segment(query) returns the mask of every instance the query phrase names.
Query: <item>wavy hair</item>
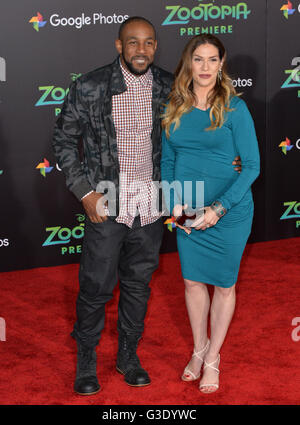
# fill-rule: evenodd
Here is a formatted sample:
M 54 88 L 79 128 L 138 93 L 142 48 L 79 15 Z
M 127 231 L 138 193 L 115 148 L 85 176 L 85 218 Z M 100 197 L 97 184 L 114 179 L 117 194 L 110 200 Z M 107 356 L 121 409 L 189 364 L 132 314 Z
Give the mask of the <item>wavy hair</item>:
M 192 65 L 192 56 L 197 47 L 204 44 L 210 44 L 214 46 L 218 49 L 219 57 L 223 62 L 221 74 L 221 78 L 218 77 L 215 85 L 208 95 L 208 104 L 211 105 L 210 114 L 211 126 L 205 130 L 214 130 L 221 127 L 224 122 L 224 117 L 225 111 L 231 111 L 229 105 L 231 96 L 237 95 L 227 71 L 226 62 L 226 52 L 224 46 L 218 38 L 210 34 L 202 34 L 191 39 L 185 47 L 175 73 L 175 80 L 169 96 L 169 100 L 162 118 L 162 124 L 168 138 L 170 135 L 170 126 L 174 123 L 174 130 L 179 127 L 181 116 L 185 113 L 189 112 L 196 102 L 196 97 L 193 90 Z

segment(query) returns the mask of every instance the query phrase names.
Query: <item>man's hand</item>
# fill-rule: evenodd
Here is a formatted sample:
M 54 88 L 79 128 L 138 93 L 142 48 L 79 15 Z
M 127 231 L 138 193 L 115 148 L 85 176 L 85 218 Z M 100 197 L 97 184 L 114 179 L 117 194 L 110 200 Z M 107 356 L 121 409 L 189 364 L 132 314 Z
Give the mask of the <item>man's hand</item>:
M 234 169 L 240 173 L 242 171 L 241 160 L 240 156 L 236 156 L 238 157 L 235 157 L 233 163 L 232 161 L 232 165 L 236 165 L 237 167 Z
M 177 219 L 181 216 L 183 211 L 188 208 L 188 205 L 186 204 L 183 206 L 179 204 L 177 204 L 176 206 L 175 204 L 172 214 L 174 218 Z M 181 225 L 175 221 L 175 226 L 183 230 L 188 234 L 190 234 L 192 230 L 186 227 Z
M 92 193 L 82 199 L 82 204 L 84 208 L 86 213 L 91 221 L 91 222 L 96 223 L 101 223 L 107 220 L 107 216 L 105 215 L 104 206 L 104 195 L 96 192 L 92 192 Z

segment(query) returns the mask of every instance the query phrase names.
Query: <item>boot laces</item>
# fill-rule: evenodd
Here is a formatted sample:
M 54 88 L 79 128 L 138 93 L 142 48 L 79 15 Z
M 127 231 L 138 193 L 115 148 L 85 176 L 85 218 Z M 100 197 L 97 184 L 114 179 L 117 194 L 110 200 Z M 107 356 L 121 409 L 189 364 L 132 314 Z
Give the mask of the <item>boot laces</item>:
M 130 341 L 129 345 L 128 343 L 129 342 L 125 339 L 123 347 L 127 351 L 128 355 L 128 363 L 129 363 L 134 366 L 140 366 L 140 362 L 136 352 L 137 350 L 138 342 L 139 340 Z
M 93 350 L 91 349 L 87 349 L 83 348 L 80 352 L 80 368 L 84 370 L 89 369 L 92 363 L 93 359 Z

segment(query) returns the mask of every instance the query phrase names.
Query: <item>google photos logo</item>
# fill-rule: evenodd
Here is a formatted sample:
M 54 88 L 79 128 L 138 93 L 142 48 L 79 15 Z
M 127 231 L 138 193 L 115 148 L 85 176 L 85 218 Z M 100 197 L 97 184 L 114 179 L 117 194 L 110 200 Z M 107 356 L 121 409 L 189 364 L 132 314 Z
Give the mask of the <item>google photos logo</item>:
M 166 224 L 167 224 L 168 230 L 172 232 L 172 231 L 175 227 L 176 229 L 175 220 L 173 217 L 168 219 L 163 223 Z
M 45 177 L 46 177 L 46 173 L 50 173 L 52 171 L 53 167 L 50 167 L 50 165 L 49 161 L 45 158 L 44 157 L 44 162 L 39 163 L 36 168 L 36 169 L 40 169 L 40 173 Z
M 288 19 L 288 16 L 293 14 L 295 12 L 295 8 L 294 10 L 291 2 L 291 1 L 288 0 L 286 5 L 283 5 L 280 10 L 284 11 L 283 12 L 284 17 L 287 19 Z
M 38 32 L 40 28 L 44 27 L 47 21 L 43 21 L 43 16 L 38 12 L 37 11 L 37 16 L 33 16 L 28 22 L 33 24 L 33 28 Z
M 281 147 L 283 153 L 286 155 L 288 151 L 290 151 L 293 147 L 295 145 L 291 145 L 291 144 L 290 140 L 286 137 L 285 141 L 282 141 L 279 145 L 279 147 Z

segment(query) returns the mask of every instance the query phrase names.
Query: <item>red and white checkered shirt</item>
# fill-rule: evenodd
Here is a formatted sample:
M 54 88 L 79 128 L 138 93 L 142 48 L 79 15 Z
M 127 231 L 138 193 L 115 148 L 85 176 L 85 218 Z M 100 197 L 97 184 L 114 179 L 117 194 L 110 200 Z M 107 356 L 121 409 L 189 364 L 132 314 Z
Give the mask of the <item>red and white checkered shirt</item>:
M 120 64 L 125 82 L 127 87 L 126 91 L 118 95 L 112 96 L 112 116 L 116 132 L 120 170 L 120 204 L 119 215 L 116 219 L 117 222 L 125 224 L 131 228 L 138 209 L 140 216 L 140 220 L 142 226 L 155 222 L 160 216 L 156 211 L 152 213 L 153 198 L 156 194 L 152 179 L 153 164 L 152 161 L 152 142 L 151 138 L 152 126 L 152 87 L 153 77 L 150 69 L 144 74 L 140 76 L 135 76 L 128 71 Z

